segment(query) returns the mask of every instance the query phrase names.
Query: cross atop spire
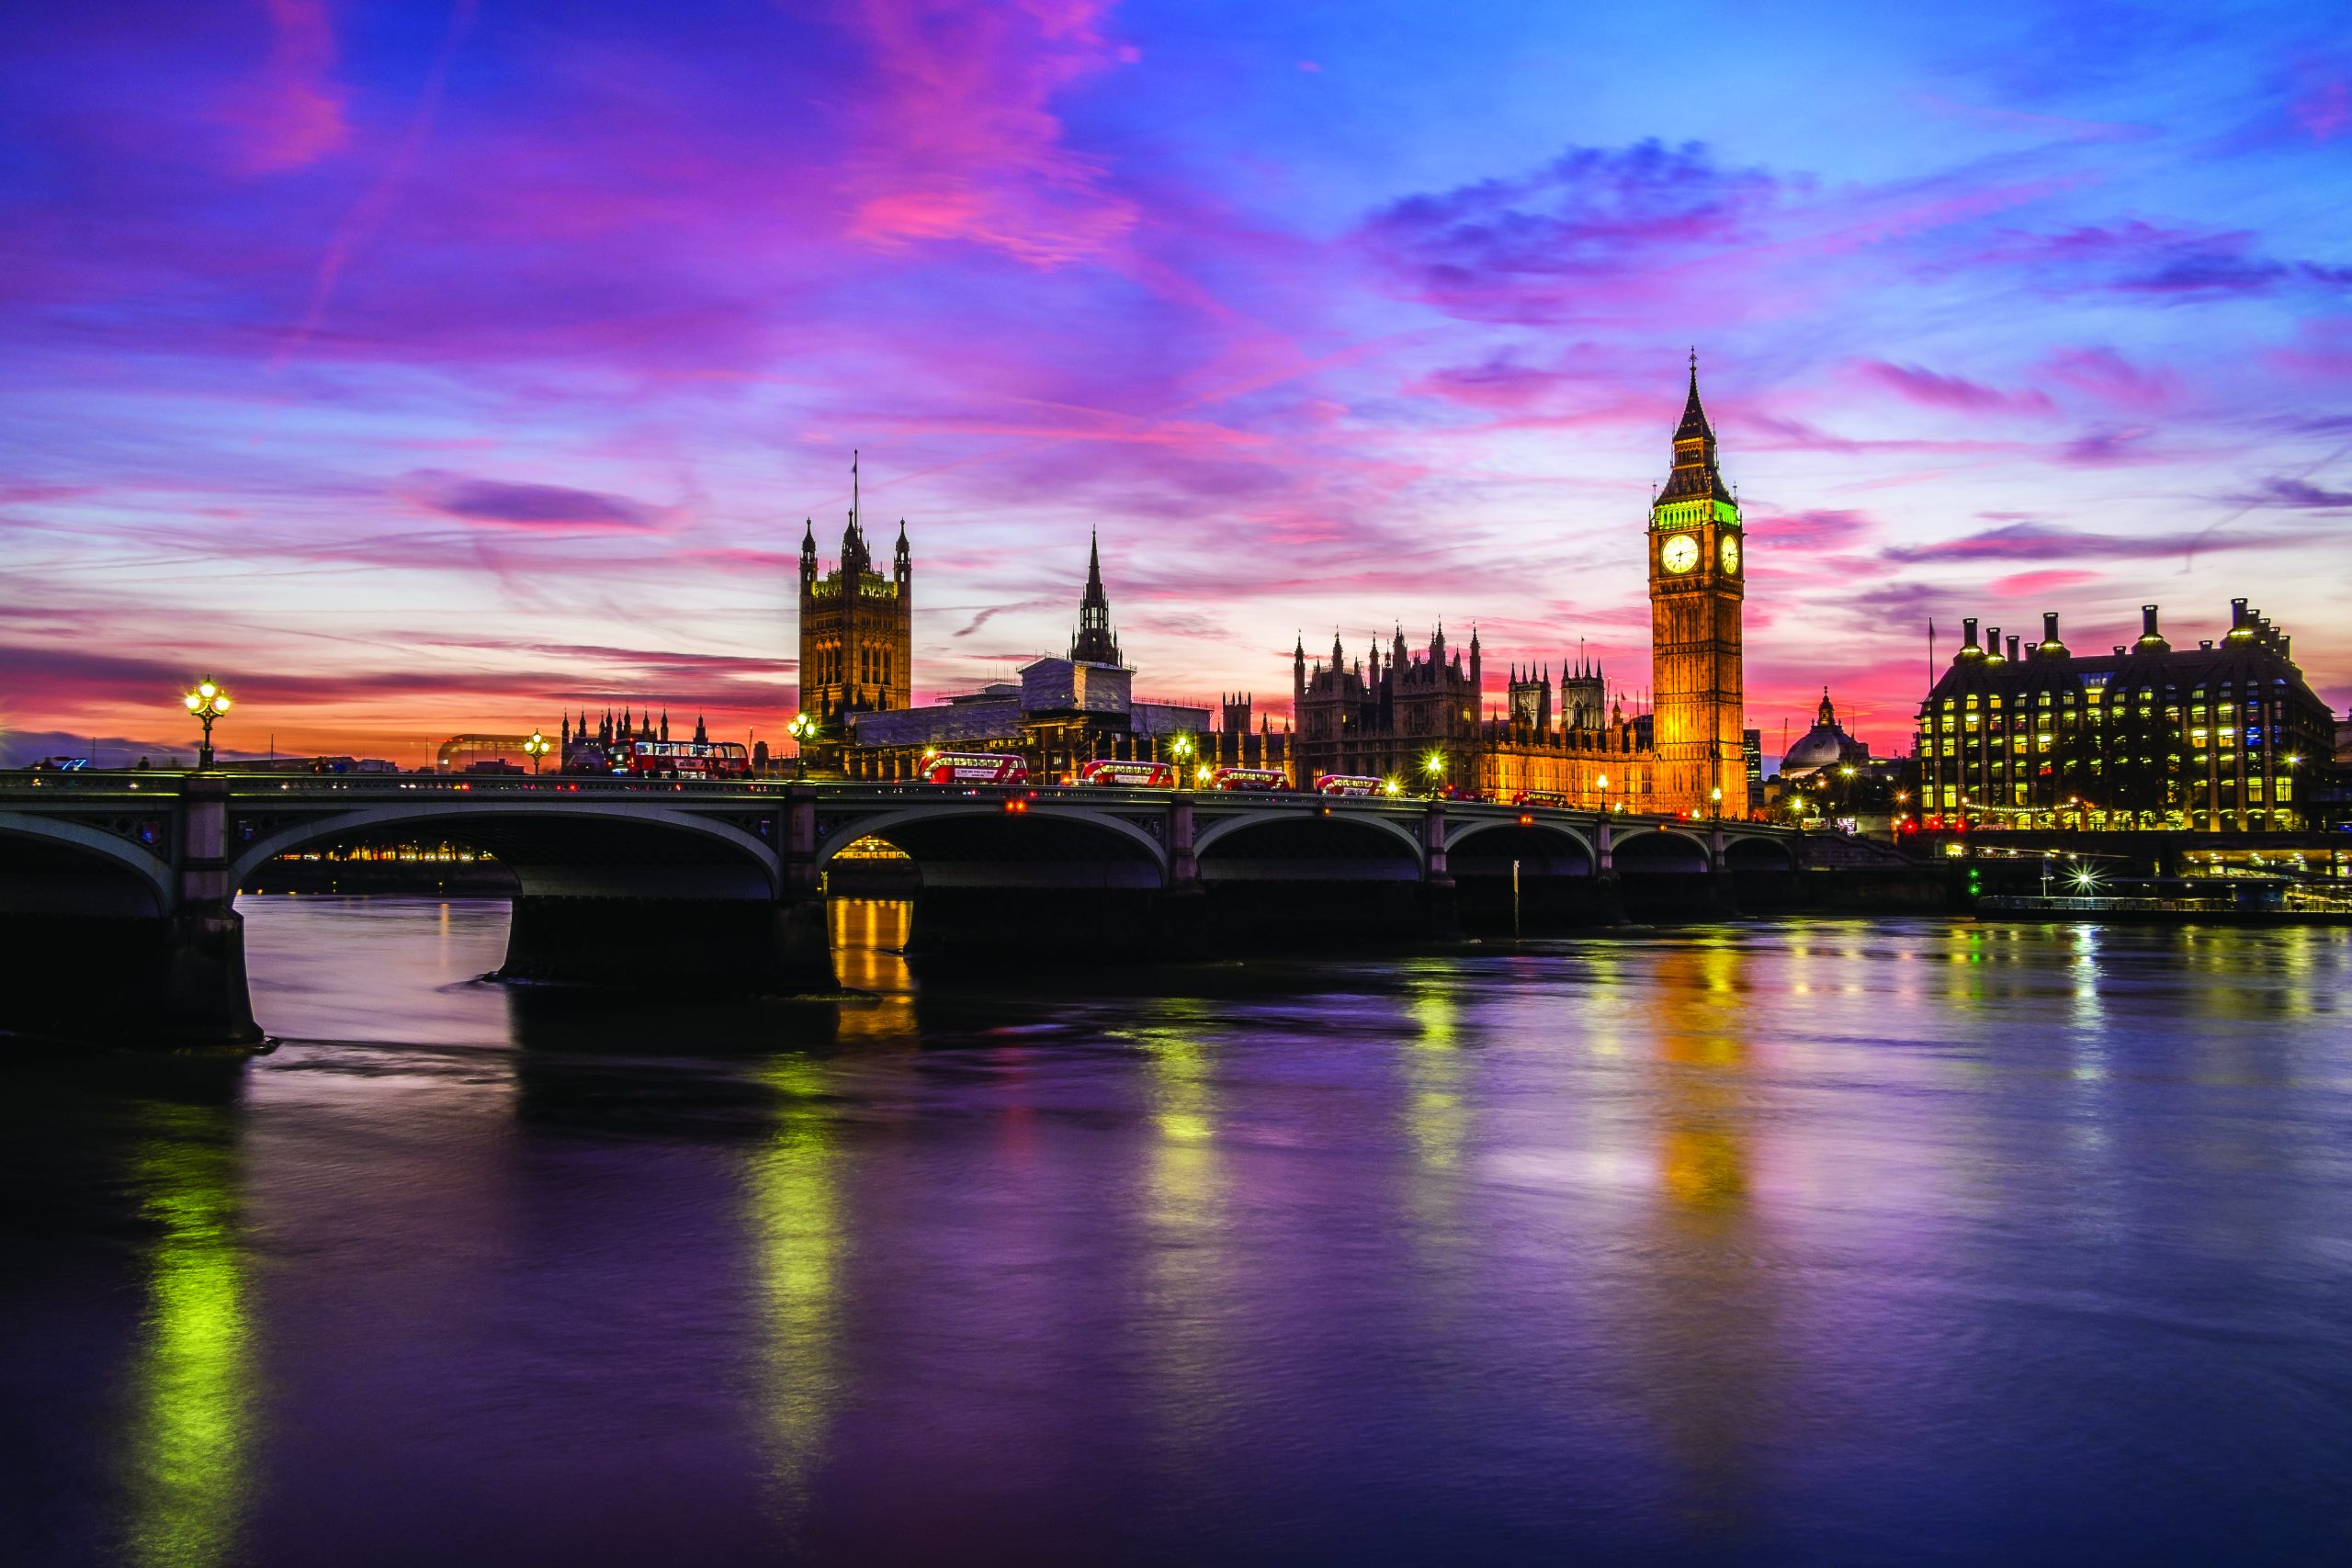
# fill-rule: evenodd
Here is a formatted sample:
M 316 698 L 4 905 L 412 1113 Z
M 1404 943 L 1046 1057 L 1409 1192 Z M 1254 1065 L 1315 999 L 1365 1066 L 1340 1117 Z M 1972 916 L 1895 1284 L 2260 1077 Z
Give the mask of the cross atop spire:
M 1686 405 L 1673 438 L 1673 468 L 1663 490 L 1654 498 L 1654 505 L 1680 501 L 1727 498 L 1731 494 L 1717 468 L 1715 434 L 1702 406 L 1696 378 L 1697 356 L 1694 347 L 1690 353 Z
M 1697 357 L 1694 348 L 1690 353 L 1686 406 L 1675 436 L 1677 445 L 1688 440 L 1713 440 L 1713 432 L 1702 407 L 1696 378 Z

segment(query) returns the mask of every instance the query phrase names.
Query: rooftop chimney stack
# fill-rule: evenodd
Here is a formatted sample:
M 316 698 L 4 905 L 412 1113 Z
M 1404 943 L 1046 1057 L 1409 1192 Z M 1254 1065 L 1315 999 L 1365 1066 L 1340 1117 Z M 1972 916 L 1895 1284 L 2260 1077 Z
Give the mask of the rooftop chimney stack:
M 2007 646 L 2007 656 L 2009 661 L 2014 662 L 2019 659 L 2020 655 L 2019 646 L 2020 642 L 2019 637 L 2013 635 L 2008 637 Z
M 1963 617 L 1964 637 L 1963 653 L 1978 649 L 1978 620 L 1973 617 Z

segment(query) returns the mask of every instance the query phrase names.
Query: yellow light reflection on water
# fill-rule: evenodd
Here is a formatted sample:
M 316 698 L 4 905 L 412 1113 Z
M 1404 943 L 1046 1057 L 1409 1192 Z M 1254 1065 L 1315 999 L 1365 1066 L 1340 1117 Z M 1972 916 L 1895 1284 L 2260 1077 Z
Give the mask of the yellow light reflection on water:
M 842 1006 L 838 1014 L 837 1037 L 842 1043 L 910 1037 L 914 1030 L 914 985 L 903 953 L 912 925 L 912 902 L 901 899 L 840 898 L 828 902 L 829 934 L 838 979 L 846 989 L 865 994 L 866 999 Z
M 145 1341 L 133 1378 L 135 1412 L 129 1432 L 128 1560 L 140 1564 L 187 1568 L 234 1561 L 250 1475 L 254 1425 L 248 1288 L 236 1233 L 240 1175 L 228 1111 L 219 1108 L 175 1107 L 156 1112 L 157 1127 L 137 1159 L 135 1173 L 148 1215 L 162 1226 L 153 1252 Z
M 1209 1010 L 1197 1001 L 1172 998 L 1162 1004 L 1167 1021 L 1131 1034 L 1147 1067 L 1146 1100 L 1153 1131 L 1143 1155 L 1145 1267 L 1141 1343 L 1151 1375 L 1161 1438 L 1175 1462 L 1190 1462 L 1208 1448 L 1224 1404 L 1227 1186 L 1217 1132 L 1213 1049 L 1204 1041 Z
M 761 1077 L 778 1095 L 774 1139 L 750 1161 L 751 1222 L 765 1318 L 767 1351 L 763 1392 L 775 1506 L 788 1523 L 805 1513 L 808 1477 L 826 1443 L 842 1383 L 838 1348 L 841 1282 L 846 1250 L 838 1188 L 836 1140 L 828 1109 L 829 1068 L 805 1057 L 785 1057 L 767 1066 Z

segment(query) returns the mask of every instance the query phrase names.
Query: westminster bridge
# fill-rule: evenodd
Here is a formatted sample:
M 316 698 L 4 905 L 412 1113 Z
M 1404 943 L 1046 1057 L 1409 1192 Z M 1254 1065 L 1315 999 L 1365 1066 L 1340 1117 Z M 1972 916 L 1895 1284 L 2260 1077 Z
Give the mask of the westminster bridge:
M 503 977 L 628 987 L 730 987 L 818 995 L 837 988 L 823 912 L 828 863 L 849 844 L 878 838 L 909 856 L 919 874 L 913 940 L 929 952 L 1128 957 L 1277 950 L 1384 937 L 1443 936 L 1471 923 L 1735 912 L 1744 893 L 1769 902 L 1821 852 L 1801 834 L 1761 824 L 1455 801 L 1090 787 L 981 788 L 822 781 L 705 783 L 573 776 L 309 775 L 219 771 L 201 773 L 0 773 L 0 923 L 7 983 L 0 1026 L 198 1041 L 257 1039 L 247 997 L 237 890 L 281 854 L 428 838 L 488 852 L 517 879 Z

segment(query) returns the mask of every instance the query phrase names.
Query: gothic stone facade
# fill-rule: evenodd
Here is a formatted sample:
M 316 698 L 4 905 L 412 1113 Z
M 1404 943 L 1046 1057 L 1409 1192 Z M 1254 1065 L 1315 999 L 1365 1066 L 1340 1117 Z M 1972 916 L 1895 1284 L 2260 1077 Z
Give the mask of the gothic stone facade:
M 1631 722 L 1607 696 L 1601 671 L 1582 662 L 1563 669 L 1555 706 L 1551 671 L 1509 672 L 1503 716 L 1485 714 L 1483 653 L 1475 629 L 1467 651 L 1448 649 L 1441 626 L 1424 651 L 1413 651 L 1398 631 L 1384 661 L 1379 647 L 1351 663 L 1336 636 L 1329 663 L 1309 662 L 1301 638 L 1293 654 L 1296 767 L 1303 785 L 1323 773 L 1396 778 L 1408 791 L 1427 788 L 1433 756 L 1448 783 L 1500 800 L 1529 791 L 1557 794 L 1578 805 L 1623 806 L 1629 810 L 1743 816 L 1750 807 L 1743 723 L 1742 614 L 1745 540 L 1739 506 L 1718 469 L 1714 434 L 1699 399 L 1694 362 L 1668 479 L 1650 510 L 1646 536 L 1653 622 L 1653 714 Z
M 875 570 L 860 520 L 854 465 L 854 497 L 837 568 L 820 575 L 811 520 L 807 526 L 800 553 L 798 605 L 801 711 L 819 722 L 818 740 L 806 750 L 811 762 L 833 766 L 847 735 L 847 716 L 856 713 L 902 710 L 911 705 L 912 571 L 905 522 L 901 519 L 892 570 L 888 576 Z

